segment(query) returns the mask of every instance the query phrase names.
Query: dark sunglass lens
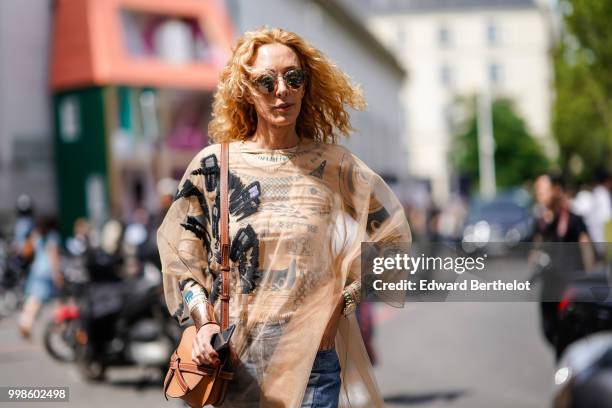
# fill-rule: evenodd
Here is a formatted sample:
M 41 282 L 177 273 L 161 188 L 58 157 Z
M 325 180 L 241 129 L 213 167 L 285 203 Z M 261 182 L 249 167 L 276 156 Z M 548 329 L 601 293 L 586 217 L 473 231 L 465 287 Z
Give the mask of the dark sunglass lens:
M 272 76 L 266 75 L 265 76 L 259 77 L 256 81 L 256 83 L 262 92 L 271 93 L 274 89 L 275 84 L 275 80 Z
M 295 88 L 299 88 L 304 82 L 304 72 L 300 70 L 292 70 L 287 72 L 284 76 L 284 78 L 286 82 L 290 87 Z

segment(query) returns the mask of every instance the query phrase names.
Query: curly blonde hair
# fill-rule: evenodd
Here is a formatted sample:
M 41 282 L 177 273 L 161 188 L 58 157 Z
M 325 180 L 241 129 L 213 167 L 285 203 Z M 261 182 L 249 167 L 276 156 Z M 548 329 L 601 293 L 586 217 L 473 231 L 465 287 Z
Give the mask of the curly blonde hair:
M 243 34 L 238 40 L 230 60 L 222 72 L 213 104 L 212 120 L 209 124 L 209 135 L 216 143 L 247 139 L 255 132 L 257 125 L 257 115 L 254 106 L 245 99 L 251 85 L 249 78 L 250 66 L 259 47 L 266 44 L 279 43 L 288 46 L 297 54 L 306 76 L 305 91 L 300 113 L 296 123 L 296 132 L 300 137 L 309 138 L 328 143 L 337 143 L 335 130 L 348 137 L 352 129 L 347 106 L 360 110 L 365 109 L 365 102 L 361 88 L 351 82 L 350 78 L 333 63 L 320 51 L 309 44 L 295 33 L 278 28 L 263 27 Z

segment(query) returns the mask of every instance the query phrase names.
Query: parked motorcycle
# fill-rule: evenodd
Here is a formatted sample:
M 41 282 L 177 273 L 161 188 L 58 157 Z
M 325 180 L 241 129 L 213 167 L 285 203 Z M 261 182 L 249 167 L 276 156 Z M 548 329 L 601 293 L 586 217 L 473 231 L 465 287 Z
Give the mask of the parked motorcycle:
M 21 306 L 24 300 L 25 272 L 25 265 L 17 254 L 11 253 L 10 248 L 7 241 L 0 239 L 0 318 L 8 316 L 17 311 Z
M 561 359 L 555 374 L 555 387 L 553 408 L 607 408 L 612 406 L 612 332 L 594 334 L 583 338 L 574 343 L 566 349 Z
M 555 348 L 559 357 L 570 344 L 593 333 L 612 330 L 612 282 L 607 271 L 598 271 L 572 282 L 565 291 L 563 297 L 558 306 L 558 326 Z
M 133 365 L 155 367 L 165 371 L 168 359 L 180 337 L 180 327 L 169 315 L 165 307 L 161 283 L 161 272 L 151 264 L 146 264 L 141 277 L 125 281 L 112 281 L 90 284 L 85 292 L 85 300 L 80 309 L 81 328 L 76 333 L 77 344 L 75 352 L 77 365 L 85 378 L 91 380 L 103 380 L 107 367 Z
M 81 325 L 80 320 L 80 309 L 78 305 L 79 294 L 83 291 L 87 284 L 89 278 L 84 263 L 83 253 L 78 253 L 73 249 L 68 257 L 64 257 L 62 261 L 63 268 L 64 282 L 61 292 L 60 301 L 55 307 L 52 314 L 52 318 L 46 324 L 43 336 L 43 343 L 50 356 L 56 360 L 62 362 L 71 362 L 75 360 L 75 350 L 77 346 L 76 340 L 78 331 Z
M 103 381 L 107 367 L 131 366 L 156 367 L 165 373 L 170 355 L 180 338 L 181 331 L 177 322 L 168 313 L 163 296 L 162 273 L 154 264 L 138 256 L 138 248 L 147 238 L 145 234 L 119 230 L 117 222 L 111 221 L 105 233 L 103 229 L 99 245 L 86 248 L 81 255 L 74 257 L 82 263 L 72 264 L 74 270 L 82 270 L 86 276 L 75 285 L 66 285 L 66 296 L 69 300 L 55 310 L 53 320 L 49 323 L 45 338 L 50 355 L 61 361 L 74 361 L 83 377 L 88 380 Z
M 141 224 L 131 224 L 120 235 L 122 241 L 121 245 L 111 246 L 117 249 L 113 252 L 100 248 L 90 253 L 88 264 L 91 280 L 82 294 L 83 301 L 79 303 L 81 328 L 76 334 L 77 344 L 75 352 L 77 365 L 85 378 L 91 380 L 103 380 L 107 367 L 134 365 L 159 368 L 162 373 L 166 371 L 168 359 L 180 338 L 180 327 L 167 311 L 163 294 L 162 273 L 154 264 L 139 255 L 139 249 L 148 241 L 148 234 Z

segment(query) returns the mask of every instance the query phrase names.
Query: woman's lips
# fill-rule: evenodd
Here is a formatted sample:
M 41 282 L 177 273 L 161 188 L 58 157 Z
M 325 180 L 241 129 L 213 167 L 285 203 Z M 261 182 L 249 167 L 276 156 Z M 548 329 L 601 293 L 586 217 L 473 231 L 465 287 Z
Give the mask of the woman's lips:
M 279 105 L 274 106 L 274 109 L 278 111 L 285 112 L 289 110 L 293 105 L 294 104 L 288 103 L 284 103 Z

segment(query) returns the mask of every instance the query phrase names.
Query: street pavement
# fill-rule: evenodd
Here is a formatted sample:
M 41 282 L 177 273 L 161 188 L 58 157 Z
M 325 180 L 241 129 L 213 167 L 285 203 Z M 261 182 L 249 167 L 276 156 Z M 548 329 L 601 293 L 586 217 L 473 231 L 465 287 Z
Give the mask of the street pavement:
M 62 364 L 51 359 L 44 349 L 42 342 L 42 327 L 49 313 L 48 309 L 41 317 L 31 342 L 26 342 L 20 338 L 17 329 L 15 316 L 0 320 L 0 386 L 54 386 L 69 387 L 69 402 L 24 402 L 18 403 L 0 402 L 0 408 L 60 407 L 81 408 L 134 408 L 141 407 L 152 408 L 161 407 L 168 408 L 183 407 L 182 402 L 171 399 L 167 403 L 163 395 L 161 385 L 162 380 L 158 372 L 129 368 L 108 369 L 106 382 L 92 385 L 82 380 L 75 366 L 71 364 Z
M 407 303 L 403 309 L 396 309 L 383 305 L 375 305 L 375 318 L 378 323 L 375 342 L 378 351 L 379 363 L 376 368 L 378 382 L 389 407 L 432 408 L 436 407 L 471 408 L 542 408 L 550 405 L 554 364 L 552 354 L 541 338 L 537 303 L 451 303 L 431 303 Z M 17 407 L 89 407 L 96 408 L 179 407 L 184 405 L 175 400 L 165 401 L 161 389 L 161 379 L 157 372 L 144 372 L 138 369 L 109 369 L 107 382 L 93 385 L 83 381 L 73 365 L 54 362 L 42 348 L 42 318 L 31 342 L 25 342 L 18 337 L 15 316 L 0 320 L 0 386 L 68 386 L 70 390 L 70 403 L 0 403 L 0 408 Z M 509 268 L 525 267 L 519 261 L 503 260 Z
M 377 305 L 378 329 L 375 342 L 380 362 L 376 368 L 378 383 L 389 407 L 448 408 L 539 408 L 551 406 L 554 365 L 553 353 L 542 338 L 539 326 L 539 304 L 534 302 L 445 302 L 410 302 L 401 309 L 394 309 L 384 305 Z M 526 270 L 527 266 L 521 259 L 500 259 L 490 267 L 494 271 Z

